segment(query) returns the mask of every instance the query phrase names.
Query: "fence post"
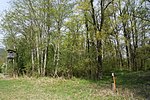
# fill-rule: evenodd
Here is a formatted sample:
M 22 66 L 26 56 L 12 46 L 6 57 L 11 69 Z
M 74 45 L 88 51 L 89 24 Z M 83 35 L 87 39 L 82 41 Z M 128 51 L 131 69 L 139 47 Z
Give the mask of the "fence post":
M 113 78 L 112 88 L 113 92 L 116 92 L 116 81 L 114 73 L 112 73 L 112 80 Z

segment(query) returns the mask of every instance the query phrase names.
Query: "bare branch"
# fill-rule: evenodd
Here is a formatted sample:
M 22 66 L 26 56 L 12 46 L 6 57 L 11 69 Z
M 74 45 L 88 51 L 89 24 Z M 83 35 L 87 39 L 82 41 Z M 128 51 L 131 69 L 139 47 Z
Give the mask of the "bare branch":
M 110 1 L 106 6 L 105 5 L 104 12 L 107 8 L 107 7 L 115 0 Z
M 148 19 L 143 18 L 140 16 L 138 16 L 134 15 L 133 17 L 142 19 L 142 20 L 150 22 L 150 20 Z

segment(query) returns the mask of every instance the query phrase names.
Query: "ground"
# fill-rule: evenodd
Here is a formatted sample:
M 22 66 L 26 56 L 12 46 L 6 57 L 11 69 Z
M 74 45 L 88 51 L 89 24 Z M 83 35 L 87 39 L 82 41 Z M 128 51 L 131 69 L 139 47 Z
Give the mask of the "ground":
M 111 83 L 112 81 L 111 74 L 106 76 L 101 80 L 97 81 L 83 79 L 75 78 L 70 79 L 58 78 L 50 78 L 46 77 L 34 78 L 23 77 L 17 78 L 1 78 L 0 81 L 0 100 L 136 100 L 142 100 L 149 99 L 150 93 L 150 72 L 137 72 L 133 73 L 125 72 L 118 72 L 116 75 L 117 92 L 115 94 L 111 89 Z

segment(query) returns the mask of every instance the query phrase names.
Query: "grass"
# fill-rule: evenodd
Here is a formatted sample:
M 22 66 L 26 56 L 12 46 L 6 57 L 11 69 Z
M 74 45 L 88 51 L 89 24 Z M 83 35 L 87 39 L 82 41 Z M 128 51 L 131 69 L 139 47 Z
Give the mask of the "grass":
M 111 89 L 111 77 L 109 76 L 104 77 L 103 79 L 99 81 L 95 81 L 82 79 L 72 78 L 73 79 L 53 78 L 44 77 L 38 78 L 28 78 L 8 79 L 0 79 L 0 100 L 136 100 L 134 99 L 141 100 L 145 100 L 149 94 L 150 90 L 148 86 L 149 82 L 150 82 L 149 77 L 147 81 L 146 78 L 150 75 L 148 71 L 147 73 L 131 73 L 133 74 L 127 73 L 125 74 L 117 73 L 117 93 L 113 93 Z

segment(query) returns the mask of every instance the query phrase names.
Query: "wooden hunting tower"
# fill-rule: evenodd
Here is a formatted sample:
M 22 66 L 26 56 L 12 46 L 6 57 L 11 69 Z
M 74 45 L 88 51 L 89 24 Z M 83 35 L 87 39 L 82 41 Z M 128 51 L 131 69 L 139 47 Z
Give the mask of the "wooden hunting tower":
M 7 59 L 14 59 L 16 55 L 16 51 L 14 50 L 8 49 L 7 52 L 8 52 L 7 55 Z

